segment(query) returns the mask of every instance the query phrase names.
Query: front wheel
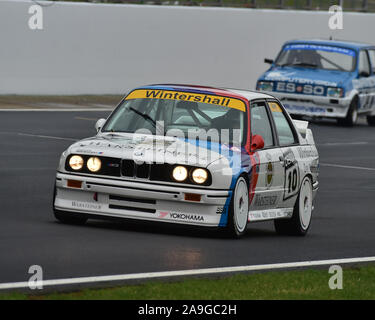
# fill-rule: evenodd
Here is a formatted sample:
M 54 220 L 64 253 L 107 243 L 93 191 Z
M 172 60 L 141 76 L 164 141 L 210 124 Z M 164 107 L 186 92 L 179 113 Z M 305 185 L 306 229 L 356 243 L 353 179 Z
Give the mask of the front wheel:
M 292 218 L 288 219 L 278 219 L 274 221 L 275 229 L 278 234 L 287 235 L 305 236 L 309 228 L 311 222 L 312 212 L 312 185 L 310 177 L 305 177 L 301 185 L 300 191 L 294 208 Z
M 367 119 L 368 125 L 373 126 L 375 126 L 375 116 L 367 116 Z
M 350 127 L 354 126 L 357 122 L 358 118 L 358 112 L 357 99 L 353 99 L 351 103 L 349 109 L 345 118 L 341 118 L 337 119 L 339 125 Z
M 66 212 L 62 211 L 54 210 L 54 215 L 57 220 L 65 224 L 78 225 L 84 225 L 87 221 L 88 219 L 86 215 L 77 213 Z
M 227 235 L 233 238 L 239 238 L 245 234 L 248 220 L 249 198 L 248 185 L 244 177 L 240 177 L 237 181 L 232 198 L 229 210 L 229 217 L 228 224 L 226 230 Z

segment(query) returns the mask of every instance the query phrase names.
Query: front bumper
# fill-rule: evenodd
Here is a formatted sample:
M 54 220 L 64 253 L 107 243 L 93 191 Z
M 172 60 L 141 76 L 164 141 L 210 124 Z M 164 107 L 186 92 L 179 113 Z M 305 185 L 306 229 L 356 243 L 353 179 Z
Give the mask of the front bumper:
M 174 223 L 194 225 L 213 226 L 218 227 L 221 217 L 227 210 L 226 201 L 232 194 L 232 190 L 215 190 L 187 187 L 180 187 L 144 182 L 139 182 L 74 175 L 63 173 L 57 173 L 56 180 L 56 194 L 53 207 L 57 210 L 94 215 Z M 185 194 L 197 194 L 201 197 L 200 202 L 185 200 Z M 68 180 L 81 181 L 81 187 L 68 187 Z
M 280 92 L 276 92 L 266 92 L 278 98 L 281 101 L 285 108 L 290 114 L 305 115 L 313 117 L 345 118 L 349 109 L 352 98 L 349 96 L 341 98 L 334 98 L 318 96 L 300 94 L 296 94 Z

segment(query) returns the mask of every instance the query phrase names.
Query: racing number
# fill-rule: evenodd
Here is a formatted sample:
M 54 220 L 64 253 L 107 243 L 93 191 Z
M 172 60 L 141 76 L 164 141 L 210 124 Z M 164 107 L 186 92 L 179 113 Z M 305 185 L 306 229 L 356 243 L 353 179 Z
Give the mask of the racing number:
M 296 167 L 295 169 L 294 167 L 292 171 L 289 171 L 287 179 L 288 181 L 288 194 L 290 194 L 294 192 L 297 188 L 298 182 L 298 175 Z
M 284 200 L 294 196 L 294 195 L 298 193 L 299 179 L 299 170 L 298 163 L 291 149 L 289 149 L 284 153 L 285 163 L 285 171 Z

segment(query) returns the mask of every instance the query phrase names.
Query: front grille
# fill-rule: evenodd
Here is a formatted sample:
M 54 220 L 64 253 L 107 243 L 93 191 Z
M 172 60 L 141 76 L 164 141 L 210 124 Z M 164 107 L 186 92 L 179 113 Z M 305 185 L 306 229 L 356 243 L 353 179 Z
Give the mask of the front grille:
M 130 177 L 134 177 L 135 168 L 135 164 L 134 161 L 130 160 L 123 160 L 122 162 L 121 173 L 123 176 Z
M 157 163 L 147 164 L 149 163 L 138 164 L 131 160 L 122 160 L 122 175 L 125 176 L 139 178 L 148 179 L 152 181 L 177 182 L 173 179 L 172 174 L 173 170 L 176 164 L 169 164 L 165 163 L 161 164 Z M 184 165 L 187 169 L 189 173 L 189 177 L 182 183 L 187 184 L 198 185 L 190 179 L 192 171 L 198 167 Z M 208 171 L 208 178 L 206 182 L 200 185 L 205 186 L 211 185 L 212 179 L 210 174 Z
M 114 195 L 110 195 L 109 198 L 110 200 L 125 201 L 132 202 L 143 203 L 152 204 L 156 204 L 156 200 L 151 199 L 135 198 L 120 196 Z
M 134 166 L 136 167 L 136 172 L 135 176 L 138 178 L 142 178 L 146 179 L 150 177 L 150 173 L 151 165 L 146 163 L 142 163 L 144 164 Z
M 155 209 L 156 201 L 157 200 L 150 199 L 136 198 L 121 196 L 113 195 L 109 195 L 109 208 L 112 209 L 122 210 L 129 211 L 133 211 L 149 213 L 156 213 L 156 207 Z
M 112 209 L 124 210 L 129 211 L 134 211 L 150 213 L 154 213 L 157 211 L 154 209 L 142 208 L 126 206 L 115 205 L 109 204 L 109 208 Z

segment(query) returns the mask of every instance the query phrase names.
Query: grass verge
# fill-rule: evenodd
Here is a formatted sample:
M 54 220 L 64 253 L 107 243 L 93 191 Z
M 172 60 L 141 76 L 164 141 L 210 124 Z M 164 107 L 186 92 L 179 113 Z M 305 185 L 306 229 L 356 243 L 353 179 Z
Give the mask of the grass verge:
M 101 105 L 99 104 L 105 105 L 116 106 L 121 100 L 122 96 L 118 95 L 87 95 L 65 96 L 31 96 L 9 95 L 0 95 L 0 108 L 34 108 L 37 106 L 48 106 L 52 104 L 63 104 L 80 106 Z
M 146 300 L 158 299 L 165 300 L 180 299 L 185 300 L 206 299 L 221 299 L 225 300 L 232 299 L 238 300 L 265 299 L 349 299 L 375 299 L 375 265 L 356 267 L 347 267 L 343 269 L 343 289 L 331 290 L 328 284 L 329 280 L 332 275 L 328 273 L 328 269 L 313 269 L 245 274 L 239 274 L 225 277 L 204 279 L 189 279 L 182 281 L 167 282 L 163 281 L 153 281 L 141 284 L 102 289 L 85 289 L 80 291 L 67 293 L 29 294 L 21 293 L 0 293 L 0 300 L 17 299 L 70 300 L 106 299 L 115 300 L 115 299 Z

